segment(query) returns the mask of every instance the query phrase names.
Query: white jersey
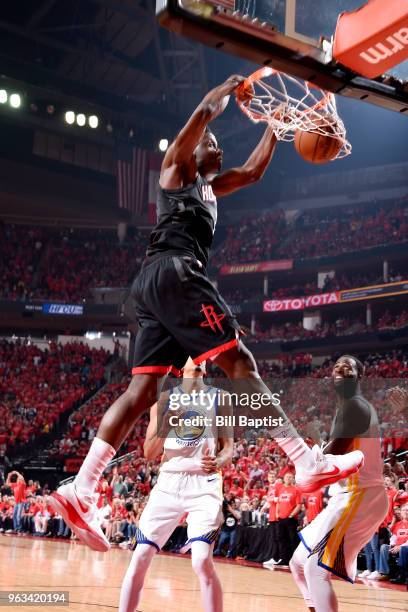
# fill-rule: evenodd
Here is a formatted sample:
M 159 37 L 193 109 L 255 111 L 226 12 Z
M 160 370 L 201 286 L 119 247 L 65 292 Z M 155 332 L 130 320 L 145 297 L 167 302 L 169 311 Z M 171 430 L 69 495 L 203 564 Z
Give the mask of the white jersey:
M 211 455 L 216 455 L 218 438 L 216 423 L 218 396 L 218 389 L 211 387 L 203 387 L 199 397 L 190 395 L 179 386 L 170 391 L 170 397 L 172 401 L 167 403 L 166 410 L 172 420 L 169 424 L 173 425 L 164 443 L 164 454 L 160 472 L 183 472 L 199 474 L 204 474 L 201 465 L 201 460 L 208 448 Z M 190 403 L 186 402 L 190 396 Z

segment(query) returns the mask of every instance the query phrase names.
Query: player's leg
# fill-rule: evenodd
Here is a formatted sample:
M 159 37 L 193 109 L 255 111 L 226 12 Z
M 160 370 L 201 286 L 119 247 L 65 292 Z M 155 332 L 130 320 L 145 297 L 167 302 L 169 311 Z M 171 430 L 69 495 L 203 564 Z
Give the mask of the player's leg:
M 149 568 L 153 558 L 157 551 L 154 547 L 148 544 L 138 544 L 135 550 L 123 580 L 121 589 L 119 607 L 119 612 L 135 612 L 139 604 L 146 574 Z
M 330 572 L 318 565 L 318 554 L 314 554 L 307 559 L 304 565 L 304 573 L 313 606 L 316 612 L 338 612 L 338 601 L 332 585 L 331 576 Z
M 133 377 L 126 391 L 116 399 L 104 415 L 89 451 L 74 481 L 77 489 L 86 491 L 87 495 L 92 495 L 103 472 L 133 427 L 139 416 L 153 405 L 157 398 L 158 388 L 161 387 L 162 377 L 154 373 L 138 374 Z
M 206 542 L 196 540 L 191 545 L 192 565 L 193 569 L 199 580 L 201 593 L 202 603 L 204 612 L 222 612 L 223 606 L 223 596 L 221 584 L 214 565 L 213 558 L 213 549 L 214 545 Z
M 213 563 L 213 548 L 218 536 L 223 518 L 222 511 L 222 479 L 218 473 L 209 480 L 207 475 L 190 474 L 183 482 L 183 488 L 180 492 L 183 502 L 183 510 L 188 513 L 187 517 L 188 533 L 188 541 L 181 551 L 185 551 L 191 548 L 193 569 L 199 578 L 204 612 L 222 612 L 222 588 Z
M 224 371 L 232 383 L 233 391 L 239 395 L 270 398 L 270 402 L 267 407 L 271 417 L 281 419 L 283 424 L 272 430 L 271 434 L 280 446 L 293 462 L 296 468 L 296 483 L 304 491 L 311 491 L 339 480 L 357 471 L 362 465 L 365 456 L 358 450 L 339 457 L 323 454 L 317 445 L 310 449 L 298 433 L 280 406 L 275 400 L 272 393 L 262 380 L 258 372 L 253 355 L 241 341 L 238 344 L 219 354 L 214 358 L 214 362 Z
M 52 496 L 52 502 L 56 510 L 82 540 L 95 550 L 104 551 L 109 549 L 110 545 L 102 531 L 97 514 L 95 489 L 99 478 L 133 427 L 137 418 L 154 404 L 158 397 L 163 379 L 169 372 L 181 367 L 185 362 L 188 356 L 162 322 L 157 305 L 166 312 L 168 308 L 168 295 L 176 296 L 175 291 L 171 292 L 168 284 L 171 280 L 167 272 L 168 258 L 166 260 L 153 263 L 143 268 L 133 285 L 132 290 L 139 327 L 136 339 L 132 372 L 134 376 L 127 390 L 114 403 L 105 414 L 86 458 L 74 482 L 59 488 Z
M 304 599 L 306 604 L 312 612 L 315 608 L 309 590 L 305 576 L 304 567 L 308 557 L 308 552 L 303 543 L 300 543 L 290 561 L 289 564 L 292 575 Z
M 50 500 L 55 509 L 78 537 L 95 550 L 105 551 L 110 548 L 109 541 L 101 529 L 96 507 L 97 497 L 95 493 L 98 482 L 104 471 L 131 430 L 139 416 L 151 406 L 157 399 L 158 390 L 162 383 L 163 375 L 158 373 L 135 374 L 128 388 L 112 405 L 105 414 L 95 437 L 80 469 L 73 482 L 61 486 L 51 496 Z
M 149 497 L 148 502 L 141 515 L 136 535 L 136 547 L 133 553 L 131 561 L 123 580 L 120 597 L 119 612 L 134 612 L 139 602 L 146 574 L 155 553 L 160 551 L 175 529 L 183 513 L 180 503 L 176 494 L 180 483 L 179 474 L 161 474 Z

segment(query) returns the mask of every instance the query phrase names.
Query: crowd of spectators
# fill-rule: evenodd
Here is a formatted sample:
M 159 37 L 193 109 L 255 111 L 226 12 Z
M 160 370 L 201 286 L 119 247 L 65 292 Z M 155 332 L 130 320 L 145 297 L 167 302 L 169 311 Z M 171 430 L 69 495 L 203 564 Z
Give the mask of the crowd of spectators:
M 104 378 L 106 364 L 110 355 L 103 349 L 91 349 L 88 345 L 81 343 L 58 344 L 52 341 L 43 349 L 34 344 L 18 340 L 10 341 L 3 339 L 0 343 L 0 447 L 11 448 L 30 443 L 41 434 L 50 432 L 58 421 L 61 414 L 80 404 L 101 385 Z
M 248 263 L 276 259 L 302 259 L 322 256 L 327 257 L 379 246 L 402 243 L 407 240 L 408 230 L 408 197 L 395 202 L 378 203 L 364 206 L 335 207 L 331 209 L 305 211 L 293 223 L 287 222 L 281 210 L 270 212 L 260 216 L 254 216 L 241 219 L 237 225 L 229 228 L 226 240 L 216 254 L 216 267 L 226 264 Z
M 0 228 L 0 279 L 0 298 L 16 300 L 43 299 L 66 301 L 80 301 L 91 298 L 90 289 L 104 287 L 127 287 L 137 272 L 145 255 L 149 232 L 133 229 L 129 231 L 124 241 L 120 244 L 115 230 L 89 229 L 64 229 L 42 228 L 4 224 Z
M 44 247 L 45 235 L 45 231 L 43 228 L 22 226 L 5 224 L 0 224 L 0 297 L 16 300 L 27 299 L 30 297 L 32 290 L 34 273 L 39 262 Z
M 13 300 L 46 299 L 65 301 L 77 301 L 90 298 L 90 288 L 128 286 L 139 268 L 147 247 L 149 230 L 130 229 L 125 239 L 120 244 L 116 231 L 104 229 L 61 229 L 1 224 L 0 229 L 0 280 L 0 297 Z M 305 211 L 292 223 L 287 221 L 283 209 L 275 210 L 262 215 L 246 217 L 227 229 L 227 238 L 216 253 L 217 267 L 230 263 L 267 261 L 271 259 L 300 258 L 337 255 L 347 251 L 354 251 L 385 244 L 397 244 L 405 241 L 408 234 L 408 199 L 396 202 L 377 204 L 366 207 L 352 206 L 340 209 Z M 377 274 L 374 280 L 364 276 L 350 280 L 343 276 L 327 281 L 323 291 L 360 286 L 380 279 Z M 279 289 L 273 294 L 283 297 L 289 294 L 304 295 L 320 291 L 313 282 L 305 286 Z
M 387 244 L 387 245 L 405 242 L 408 234 L 408 198 L 395 202 L 388 202 L 366 207 L 351 206 L 333 210 L 326 214 L 322 214 L 320 210 L 311 211 L 300 216 L 288 241 L 280 245 L 276 252 L 276 256 L 300 259 L 322 256 L 326 257 Z
M 67 428 L 62 437 L 53 443 L 47 452 L 49 459 L 65 462 L 66 467 L 74 466 L 81 463 L 88 451 L 90 444 L 95 436 L 100 422 L 106 410 L 126 389 L 129 383 L 127 374 L 120 381 L 106 385 L 86 403 L 76 409 L 69 417 Z M 121 449 L 121 453 L 135 452 L 135 456 L 142 456 L 142 444 L 146 427 L 146 415 L 134 427 Z
M 226 240 L 222 246 L 217 252 L 216 256 L 217 260 L 217 267 L 226 264 L 243 262 L 266 261 L 274 258 L 277 250 L 278 246 L 284 242 L 289 233 L 289 228 L 286 222 L 283 210 L 279 209 L 262 215 L 255 215 L 240 219 L 239 224 L 228 227 Z
M 254 334 L 248 337 L 247 342 L 283 341 L 288 341 L 305 340 L 313 338 L 326 338 L 332 336 L 338 337 L 364 333 L 370 333 L 375 331 L 394 330 L 401 329 L 408 325 L 408 313 L 405 309 L 400 313 L 396 315 L 386 310 L 382 316 L 375 322 L 371 325 L 367 325 L 362 316 L 353 318 L 341 317 L 332 322 L 326 321 L 316 326 L 313 330 L 304 328 L 302 321 L 281 323 L 280 325 L 272 325 L 270 324 L 263 326 L 258 322 L 256 325 Z
M 147 235 L 142 232 L 135 232 L 127 237 L 126 241 L 119 245 L 115 231 L 103 230 L 71 230 L 62 231 L 49 240 L 41 267 L 41 272 L 37 287 L 33 291 L 33 297 L 38 298 L 67 301 L 79 301 L 88 296 L 90 288 L 107 287 L 124 287 L 128 286 L 137 272 L 145 255 L 147 240 Z

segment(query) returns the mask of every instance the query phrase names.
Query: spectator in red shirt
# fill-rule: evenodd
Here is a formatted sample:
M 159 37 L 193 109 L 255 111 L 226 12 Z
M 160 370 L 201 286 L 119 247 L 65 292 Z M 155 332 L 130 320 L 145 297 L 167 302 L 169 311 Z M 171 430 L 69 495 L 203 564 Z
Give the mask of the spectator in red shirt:
M 244 488 L 246 485 L 248 481 L 248 477 L 242 469 L 241 465 L 237 465 L 236 468 L 231 471 L 231 476 L 232 480 L 238 480 L 238 486 L 242 488 Z
M 294 474 L 295 470 L 293 465 L 289 463 L 289 459 L 287 457 L 283 457 L 279 459 L 278 465 L 279 467 L 277 477 L 283 479 L 286 474 L 290 473 Z
M 234 477 L 233 482 L 230 491 L 231 495 L 235 498 L 235 497 L 242 498 L 243 494 L 243 489 L 239 484 L 239 479 L 235 478 Z
M 0 531 L 3 532 L 9 533 L 13 531 L 13 514 L 15 502 L 13 497 L 4 495 L 2 505 L 0 508 Z
M 306 525 L 312 522 L 317 515 L 322 511 L 323 507 L 323 490 L 320 490 L 304 495 L 304 499 L 306 506 L 306 512 L 305 523 Z
M 394 499 L 397 493 L 397 489 L 394 486 L 391 477 L 385 475 L 384 479 L 384 483 L 388 500 L 389 505 L 387 514 L 381 526 L 382 527 L 387 527 L 391 522 L 393 518 L 394 512 Z
M 10 506 L 9 499 L 7 495 L 3 495 L 1 496 L 0 497 L 0 533 L 2 533 L 9 529 L 9 525 L 7 523 L 7 516 Z
M 396 476 L 401 477 L 406 477 L 407 475 L 404 468 L 403 464 L 397 461 L 397 455 L 395 451 L 390 452 L 390 460 L 389 462 L 392 470 Z
M 22 532 L 27 533 L 32 533 L 33 529 L 33 516 L 32 507 L 34 503 L 34 498 L 31 493 L 27 492 L 26 497 L 26 502 L 23 504 L 23 508 L 21 516 Z M 28 492 L 28 486 L 27 489 Z
M 24 477 L 18 472 L 14 470 L 9 473 L 7 479 L 6 484 L 12 489 L 15 502 L 13 513 L 13 530 L 16 532 L 21 532 L 22 530 L 21 515 L 23 510 L 23 506 L 25 501 L 26 485 Z
M 406 480 L 404 484 L 404 488 L 403 489 L 399 489 L 395 495 L 394 498 L 393 502 L 394 506 L 400 506 L 400 507 L 404 506 L 408 504 L 408 480 Z
M 48 526 L 50 519 L 54 517 L 55 515 L 53 508 L 49 505 L 47 497 L 41 497 L 38 501 L 34 510 L 34 531 L 35 535 L 46 535 L 48 532 Z
M 390 554 L 398 556 L 400 553 L 401 546 L 408 546 L 408 504 L 401 509 L 401 520 L 395 523 L 391 530 L 392 536 L 390 540 L 390 544 L 382 544 L 380 551 L 380 561 L 379 568 L 380 576 L 376 579 L 383 580 L 387 580 L 390 572 L 389 563 L 389 558 Z
M 34 480 L 29 480 L 26 489 L 26 498 L 27 498 L 35 494 L 36 490 L 36 487 L 33 481 Z
M 252 499 L 257 496 L 260 500 L 261 499 L 265 496 L 267 492 L 265 488 L 263 488 L 263 484 L 261 480 L 258 480 L 253 483 L 253 487 L 249 489 L 247 489 L 247 493 L 251 500 Z
M 299 490 L 294 484 L 294 477 L 291 472 L 287 472 L 284 476 L 282 486 L 280 487 L 276 511 L 276 516 L 278 520 L 278 527 L 279 547 L 281 558 L 280 565 L 288 566 L 290 560 L 299 543 L 299 538 L 297 532 L 297 528 L 298 524 L 297 517 L 301 509 L 301 495 Z
M 123 500 L 118 497 L 114 497 L 113 502 L 112 512 L 107 524 L 106 533 L 106 537 L 110 540 L 114 539 L 116 534 L 120 531 L 121 523 L 126 519 L 127 513 Z

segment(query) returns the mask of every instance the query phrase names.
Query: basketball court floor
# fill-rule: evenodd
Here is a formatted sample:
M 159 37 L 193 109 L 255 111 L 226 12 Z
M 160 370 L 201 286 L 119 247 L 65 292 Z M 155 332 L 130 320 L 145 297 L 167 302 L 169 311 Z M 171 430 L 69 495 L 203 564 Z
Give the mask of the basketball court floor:
M 2 536 L 0 540 L 0 590 L 69 591 L 69 606 L 39 605 L 40 610 L 56 611 L 66 609 L 77 612 L 89 611 L 108 612 L 118 609 L 120 586 L 132 552 L 114 548 L 106 554 L 92 551 L 85 546 L 76 542 L 53 541 L 38 538 Z M 235 562 L 217 561 L 217 567 L 224 591 L 224 610 L 238 612 L 303 612 L 307 611 L 289 572 L 279 571 L 269 571 L 262 568 L 242 565 Z M 143 595 L 139 608 L 141 612 L 182 612 L 186 610 L 201 610 L 200 596 L 198 582 L 192 572 L 189 557 L 166 554 L 160 554 L 155 557 L 146 581 Z M 341 612 L 369 612 L 408 611 L 408 594 L 405 587 L 388 588 L 384 583 L 371 584 L 360 582 L 353 586 L 336 579 L 334 583 Z M 33 606 L 12 606 L 20 610 L 33 610 Z

